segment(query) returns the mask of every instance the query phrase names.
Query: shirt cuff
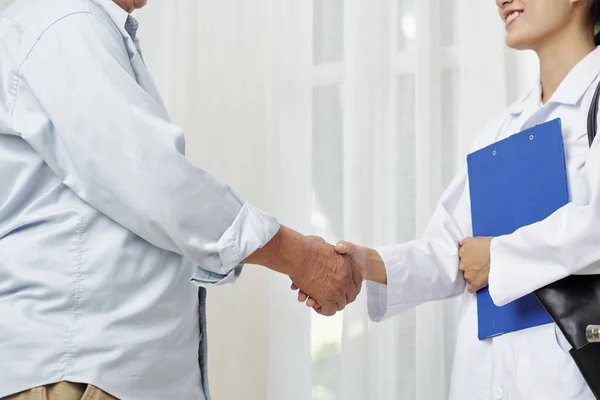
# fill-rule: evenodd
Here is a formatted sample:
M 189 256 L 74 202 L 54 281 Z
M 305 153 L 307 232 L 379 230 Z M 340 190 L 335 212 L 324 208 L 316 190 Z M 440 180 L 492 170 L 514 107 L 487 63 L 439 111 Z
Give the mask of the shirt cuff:
M 376 282 L 368 281 L 367 284 L 367 297 L 368 311 L 370 319 L 375 322 L 378 322 L 383 320 L 385 316 L 387 308 L 387 285 L 381 284 Z
M 369 316 L 373 322 L 379 322 L 419 304 L 415 302 L 407 302 L 402 294 L 405 280 L 407 275 L 397 268 L 393 272 L 389 267 L 394 259 L 398 257 L 398 246 L 389 246 L 375 249 L 380 255 L 385 265 L 387 276 L 387 284 L 382 284 L 370 281 L 367 282 L 367 300 Z
M 223 275 L 228 275 L 232 270 L 240 265 L 242 261 L 269 242 L 276 234 L 279 230 L 280 226 L 276 219 L 257 208 L 247 203 L 245 203 L 232 224 L 225 232 L 220 239 L 217 245 L 219 255 L 221 263 L 221 270 L 218 272 Z
M 511 286 L 515 286 L 515 279 L 510 278 L 510 273 L 509 260 L 506 259 L 506 253 L 503 253 L 498 247 L 498 241 L 500 237 L 492 239 L 490 247 L 490 269 L 488 279 L 488 288 L 490 296 L 494 304 L 499 307 L 509 303 L 517 298 L 515 293 L 510 290 Z
M 490 247 L 490 268 L 488 280 L 488 288 L 491 299 L 496 306 L 501 307 L 534 292 L 535 290 L 561 278 L 560 271 L 554 271 L 552 266 L 543 261 L 537 260 L 526 247 L 514 245 L 515 238 L 510 235 L 493 238 Z
M 208 271 L 198 267 L 196 272 L 193 276 L 191 280 L 194 284 L 200 287 L 208 288 L 216 286 L 224 285 L 229 283 L 233 283 L 240 275 L 242 271 L 242 265 L 240 265 L 231 270 L 227 275 L 223 275 Z

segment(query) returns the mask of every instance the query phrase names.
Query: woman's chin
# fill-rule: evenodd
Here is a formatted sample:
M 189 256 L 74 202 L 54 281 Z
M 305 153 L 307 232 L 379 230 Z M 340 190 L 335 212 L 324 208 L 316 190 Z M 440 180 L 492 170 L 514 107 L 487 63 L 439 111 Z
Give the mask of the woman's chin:
M 531 41 L 517 35 L 513 35 L 509 34 L 506 38 L 506 44 L 509 48 L 517 50 L 529 50 L 533 48 Z

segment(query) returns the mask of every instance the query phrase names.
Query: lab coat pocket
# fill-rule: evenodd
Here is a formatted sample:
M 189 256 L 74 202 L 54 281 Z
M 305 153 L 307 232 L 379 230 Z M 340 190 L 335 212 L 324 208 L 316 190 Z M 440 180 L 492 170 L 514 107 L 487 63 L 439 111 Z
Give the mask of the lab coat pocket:
M 569 352 L 571 348 L 571 346 L 562 332 L 555 323 L 554 325 L 555 339 L 558 345 L 565 354 L 569 354 Z
M 523 331 L 519 346 L 519 352 L 515 375 L 515 383 L 512 393 L 516 398 L 532 400 L 543 399 L 579 400 L 588 399 L 587 387 L 568 351 L 570 346 L 563 344 L 555 329 L 555 324 L 548 324 Z

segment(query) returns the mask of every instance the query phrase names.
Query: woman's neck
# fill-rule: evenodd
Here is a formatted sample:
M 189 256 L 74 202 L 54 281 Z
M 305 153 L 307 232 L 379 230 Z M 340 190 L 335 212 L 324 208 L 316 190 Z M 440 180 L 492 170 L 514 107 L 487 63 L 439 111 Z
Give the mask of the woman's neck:
M 595 49 L 594 40 L 592 36 L 589 32 L 575 32 L 571 33 L 563 32 L 557 35 L 545 45 L 536 50 L 540 63 L 540 74 L 542 90 L 542 103 L 544 104 L 550 99 L 561 83 L 571 70 L 586 56 Z

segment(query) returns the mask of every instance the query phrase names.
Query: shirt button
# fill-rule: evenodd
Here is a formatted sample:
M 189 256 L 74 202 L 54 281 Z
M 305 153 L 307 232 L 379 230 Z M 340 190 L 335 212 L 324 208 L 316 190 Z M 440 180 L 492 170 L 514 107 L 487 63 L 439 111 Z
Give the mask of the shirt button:
M 502 389 L 496 389 L 495 394 L 495 399 L 497 400 L 501 400 L 503 396 L 503 392 Z

